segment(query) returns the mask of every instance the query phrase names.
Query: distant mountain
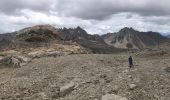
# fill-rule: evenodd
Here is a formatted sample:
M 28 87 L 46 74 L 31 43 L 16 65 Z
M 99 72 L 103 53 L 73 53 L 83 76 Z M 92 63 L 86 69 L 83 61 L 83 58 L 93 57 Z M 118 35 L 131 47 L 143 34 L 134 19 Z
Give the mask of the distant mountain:
M 4 34 L 0 34 L 0 49 L 9 48 L 27 48 L 43 46 L 47 46 L 52 43 L 62 43 L 65 41 L 70 41 L 68 42 L 73 43 L 75 42 L 84 47 L 91 50 L 92 52 L 97 53 L 110 53 L 123 50 L 128 48 L 137 49 L 142 49 L 150 46 L 154 46 L 170 40 L 167 37 L 163 36 L 158 33 L 154 32 L 141 32 L 137 31 L 132 28 L 128 28 L 126 27 L 115 33 L 109 33 L 101 36 L 97 35 L 92 35 L 88 34 L 85 30 L 80 27 L 74 28 L 56 28 L 50 25 L 36 25 L 36 26 L 25 28 L 16 32 Z M 122 48 L 123 49 L 118 49 L 118 48 Z
M 105 42 L 101 36 L 97 35 L 92 35 L 88 34 L 85 30 L 80 27 L 76 27 L 78 28 L 72 28 L 66 29 L 68 28 L 60 29 L 60 33 L 59 31 L 61 39 L 65 41 L 70 41 L 75 42 L 86 48 L 90 49 L 93 53 L 111 53 L 123 51 L 125 49 L 114 48 L 114 47 L 109 45 L 106 43 Z
M 61 39 L 65 41 L 71 41 L 69 40 L 73 41 L 86 40 L 91 41 L 95 41 L 105 44 L 104 40 L 98 35 L 92 35 L 88 34 L 85 30 L 80 27 L 76 27 L 78 28 L 68 28 L 70 29 L 64 28 L 59 30 L 60 32 L 59 31 Z
M 70 29 L 64 28 L 65 29 L 60 29 L 60 36 L 63 41 L 69 41 L 76 42 L 82 46 L 87 48 L 91 50 L 93 51 L 91 52 L 98 53 L 110 53 L 117 50 L 117 49 L 111 46 L 107 45 L 103 39 L 98 35 L 92 35 L 88 34 L 85 30 L 80 27 L 76 27 L 78 28 L 68 28 Z
M 167 37 L 163 36 L 160 34 L 156 32 L 141 32 L 137 31 L 132 28 L 128 28 L 126 27 L 122 29 L 119 32 L 115 33 L 110 33 L 103 35 L 102 36 L 102 37 L 108 45 L 111 45 L 117 48 L 125 48 L 142 49 L 150 46 L 154 46 L 167 41 L 170 40 Z
M 36 26 L 25 28 L 16 32 L 12 36 L 12 37 L 7 40 L 11 40 L 8 42 L 6 40 L 0 39 L 4 42 L 1 43 L 4 45 L 3 48 L 5 47 L 12 48 L 33 48 L 47 46 L 53 43 L 64 43 L 66 42 L 73 43 L 77 42 L 76 43 L 86 48 L 92 52 L 95 53 L 111 53 L 120 51 L 123 49 L 119 49 L 112 47 L 114 46 L 110 46 L 107 44 L 105 42 L 99 35 L 92 35 L 88 34 L 85 30 L 80 27 L 74 28 L 56 28 L 50 25 L 36 25 Z M 8 45 L 5 44 L 8 43 Z M 2 47 L 1 44 L 0 47 Z M 6 36 L 9 37 L 11 36 Z

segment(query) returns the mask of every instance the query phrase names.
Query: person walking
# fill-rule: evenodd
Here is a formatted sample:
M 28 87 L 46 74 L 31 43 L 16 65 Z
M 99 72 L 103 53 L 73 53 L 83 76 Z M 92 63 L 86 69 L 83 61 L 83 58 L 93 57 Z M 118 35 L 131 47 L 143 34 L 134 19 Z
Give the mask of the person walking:
M 128 59 L 129 63 L 129 67 L 132 68 L 133 66 L 133 59 L 131 55 Z

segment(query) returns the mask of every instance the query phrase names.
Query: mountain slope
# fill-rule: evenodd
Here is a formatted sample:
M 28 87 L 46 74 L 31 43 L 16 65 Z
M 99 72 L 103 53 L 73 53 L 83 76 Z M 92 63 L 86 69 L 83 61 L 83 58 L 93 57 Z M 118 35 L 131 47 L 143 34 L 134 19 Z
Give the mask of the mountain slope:
M 89 50 L 94 53 L 110 53 L 122 51 L 122 49 L 118 49 L 113 47 L 114 46 L 110 46 L 107 44 L 105 42 L 99 35 L 92 35 L 88 34 L 85 30 L 79 27 L 75 28 L 56 28 L 50 25 L 37 25 L 35 26 L 26 28 L 19 31 L 15 32 L 14 36 L 12 37 L 10 42 L 9 43 L 8 48 L 16 49 L 17 48 L 22 48 L 27 49 L 32 48 L 43 47 L 47 47 L 54 44 L 62 44 L 62 45 L 70 43 L 69 44 L 75 44 L 75 43 Z
M 109 33 L 105 35 L 102 36 L 102 37 L 105 41 L 107 44 L 112 45 L 115 47 L 120 48 L 127 48 L 142 49 L 150 46 L 154 46 L 165 42 L 169 40 L 168 38 L 163 36 L 158 33 L 154 32 L 141 32 L 134 30 L 135 29 L 124 27 L 126 28 L 121 29 L 119 32 L 115 33 Z

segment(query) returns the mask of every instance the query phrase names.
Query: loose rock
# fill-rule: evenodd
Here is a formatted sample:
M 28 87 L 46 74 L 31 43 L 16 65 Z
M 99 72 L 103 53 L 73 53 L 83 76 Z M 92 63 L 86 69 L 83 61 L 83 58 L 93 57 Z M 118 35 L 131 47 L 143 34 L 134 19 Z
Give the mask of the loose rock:
M 8 56 L 10 57 L 6 57 L 2 59 L 2 63 L 10 67 L 16 68 L 21 66 L 20 65 L 21 61 L 18 59 L 12 56 Z
M 64 53 L 57 51 L 48 51 L 50 52 L 46 52 L 46 56 L 54 56 L 52 57 L 63 56 L 64 54 Z
M 101 97 L 103 98 L 100 100 L 129 100 L 126 98 L 118 95 L 112 94 L 107 94 Z
M 62 97 L 68 94 L 72 91 L 74 90 L 75 84 L 72 82 L 60 88 L 60 96 Z
M 129 88 L 132 90 L 138 86 L 135 84 L 131 84 L 130 83 Z

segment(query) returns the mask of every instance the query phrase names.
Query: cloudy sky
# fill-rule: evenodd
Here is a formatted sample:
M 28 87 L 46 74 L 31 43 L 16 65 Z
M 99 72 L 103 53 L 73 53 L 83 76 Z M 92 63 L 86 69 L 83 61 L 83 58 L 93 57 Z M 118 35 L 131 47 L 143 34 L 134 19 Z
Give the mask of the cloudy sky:
M 15 31 L 29 26 L 40 24 L 50 24 L 56 27 L 73 27 L 80 26 L 85 29 L 92 34 L 103 34 L 109 32 L 115 32 L 119 30 L 124 27 L 132 27 L 135 29 L 142 31 L 155 31 L 163 33 L 170 33 L 170 0 L 0 0 L 0 33 Z

